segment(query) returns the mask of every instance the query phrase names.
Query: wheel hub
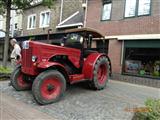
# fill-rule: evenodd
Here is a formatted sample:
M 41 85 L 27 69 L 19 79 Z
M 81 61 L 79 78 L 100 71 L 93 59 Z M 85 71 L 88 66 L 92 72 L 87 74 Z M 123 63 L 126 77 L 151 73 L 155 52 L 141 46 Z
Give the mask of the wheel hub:
M 54 86 L 50 84 L 47 85 L 47 90 L 50 91 L 52 91 L 54 88 Z

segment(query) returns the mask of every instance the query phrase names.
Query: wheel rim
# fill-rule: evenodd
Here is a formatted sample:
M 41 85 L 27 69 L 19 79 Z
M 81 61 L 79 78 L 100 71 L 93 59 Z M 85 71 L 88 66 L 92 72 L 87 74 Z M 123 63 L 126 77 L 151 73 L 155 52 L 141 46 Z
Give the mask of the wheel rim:
M 107 65 L 105 64 L 101 64 L 98 69 L 98 74 L 97 72 L 98 77 L 97 75 L 99 84 L 104 84 L 106 80 L 107 76 L 107 71 L 108 73 L 107 69 Z
M 24 88 L 25 87 L 28 85 L 23 79 L 23 74 L 20 73 L 17 78 L 17 81 L 19 86 Z
M 49 100 L 54 99 L 60 94 L 62 85 L 60 81 L 56 78 L 50 78 L 45 80 L 44 80 L 41 87 L 41 94 L 43 98 Z

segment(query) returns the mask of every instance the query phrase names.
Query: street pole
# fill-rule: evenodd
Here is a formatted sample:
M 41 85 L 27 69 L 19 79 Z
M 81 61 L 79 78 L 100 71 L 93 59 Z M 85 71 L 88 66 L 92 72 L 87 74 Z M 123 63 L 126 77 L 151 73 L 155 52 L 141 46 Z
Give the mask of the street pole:
M 49 45 L 50 43 L 50 33 L 52 30 L 53 29 L 48 29 L 47 41 Z

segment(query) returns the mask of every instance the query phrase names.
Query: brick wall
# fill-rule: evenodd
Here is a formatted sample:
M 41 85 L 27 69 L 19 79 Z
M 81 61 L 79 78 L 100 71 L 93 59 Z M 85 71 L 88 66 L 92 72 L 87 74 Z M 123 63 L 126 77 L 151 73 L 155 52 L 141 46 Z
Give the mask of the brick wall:
M 64 0 L 63 10 L 63 14 L 62 19 L 63 20 L 70 16 L 76 12 L 80 10 L 81 12 L 82 8 L 82 1 L 84 0 Z
M 97 29 L 103 33 L 105 35 L 121 35 L 140 34 L 153 34 L 160 33 L 160 1 L 156 0 L 152 0 L 151 12 L 151 16 L 144 16 L 132 18 L 124 19 L 125 0 L 112 0 L 112 6 L 111 21 L 101 21 L 101 16 L 102 4 L 101 0 L 89 0 L 88 4 L 87 19 L 87 26 L 90 27 Z
M 40 12 L 44 11 L 49 9 L 50 8 L 40 5 L 24 10 L 23 17 L 23 27 L 22 25 L 23 30 L 23 34 L 22 36 L 30 35 L 43 34 L 47 34 L 48 29 L 52 29 L 52 33 L 53 32 L 57 31 L 56 26 L 59 24 L 60 20 L 60 14 L 61 4 L 61 0 L 59 1 L 57 1 L 55 5 L 50 9 L 51 13 L 51 18 L 49 27 L 43 28 L 39 28 L 40 16 Z M 79 10 L 82 10 L 82 0 L 64 0 L 62 21 L 63 20 L 70 16 L 71 15 Z M 32 14 L 36 14 L 37 15 L 36 20 L 37 18 L 36 23 L 36 29 L 31 30 L 27 30 L 27 28 L 28 16 Z
M 49 10 L 49 8 L 45 6 L 39 5 L 40 6 L 36 6 L 32 8 L 26 9 L 23 14 L 23 21 L 22 19 L 23 23 L 22 27 L 23 29 L 23 36 L 31 35 L 42 34 L 46 34 L 48 31 L 48 29 L 52 29 L 53 31 L 53 32 L 57 30 L 55 28 L 56 26 L 59 22 L 59 16 L 60 8 L 60 4 L 57 4 L 56 7 L 55 7 L 51 9 L 50 8 L 51 13 L 50 16 L 51 16 L 50 20 L 50 24 L 49 27 L 41 28 L 39 27 L 40 19 L 40 13 L 43 11 Z M 28 16 L 32 14 L 36 14 L 36 28 L 31 30 L 27 30 Z
M 108 48 L 109 52 L 108 56 L 110 57 L 112 64 L 112 69 L 113 73 L 121 73 L 121 50 L 122 42 L 115 40 L 110 40 L 109 43 L 109 50 Z
M 95 29 L 99 31 L 103 34 L 107 36 L 114 35 L 123 35 L 142 34 L 159 34 L 160 32 L 160 1 L 158 0 L 152 0 L 151 13 L 151 15 L 149 16 L 144 16 L 132 18 L 124 18 L 125 4 L 125 0 L 112 0 L 112 4 L 111 19 L 110 21 L 101 21 L 102 1 L 103 0 L 88 0 L 87 19 L 87 27 L 95 28 Z M 122 70 L 121 59 L 122 52 L 121 54 L 122 46 L 122 42 L 115 40 L 110 40 L 109 43 L 109 56 L 112 62 L 112 67 L 113 73 L 117 73 L 120 74 Z

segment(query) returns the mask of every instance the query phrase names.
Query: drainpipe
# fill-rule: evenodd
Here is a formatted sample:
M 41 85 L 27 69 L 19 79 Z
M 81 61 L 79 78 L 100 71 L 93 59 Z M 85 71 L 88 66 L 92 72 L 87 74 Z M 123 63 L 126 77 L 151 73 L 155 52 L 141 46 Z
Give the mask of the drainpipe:
M 53 29 L 48 29 L 47 42 L 49 45 L 51 43 L 50 38 L 50 34 L 52 30 Z
M 64 0 L 61 0 L 61 4 L 60 17 L 60 21 L 59 21 L 61 24 L 62 20 L 63 10 L 63 6 Z
M 82 5 L 84 12 L 84 18 L 83 27 L 86 27 L 87 14 L 87 12 L 88 0 L 86 0 L 85 3 L 82 4 Z

